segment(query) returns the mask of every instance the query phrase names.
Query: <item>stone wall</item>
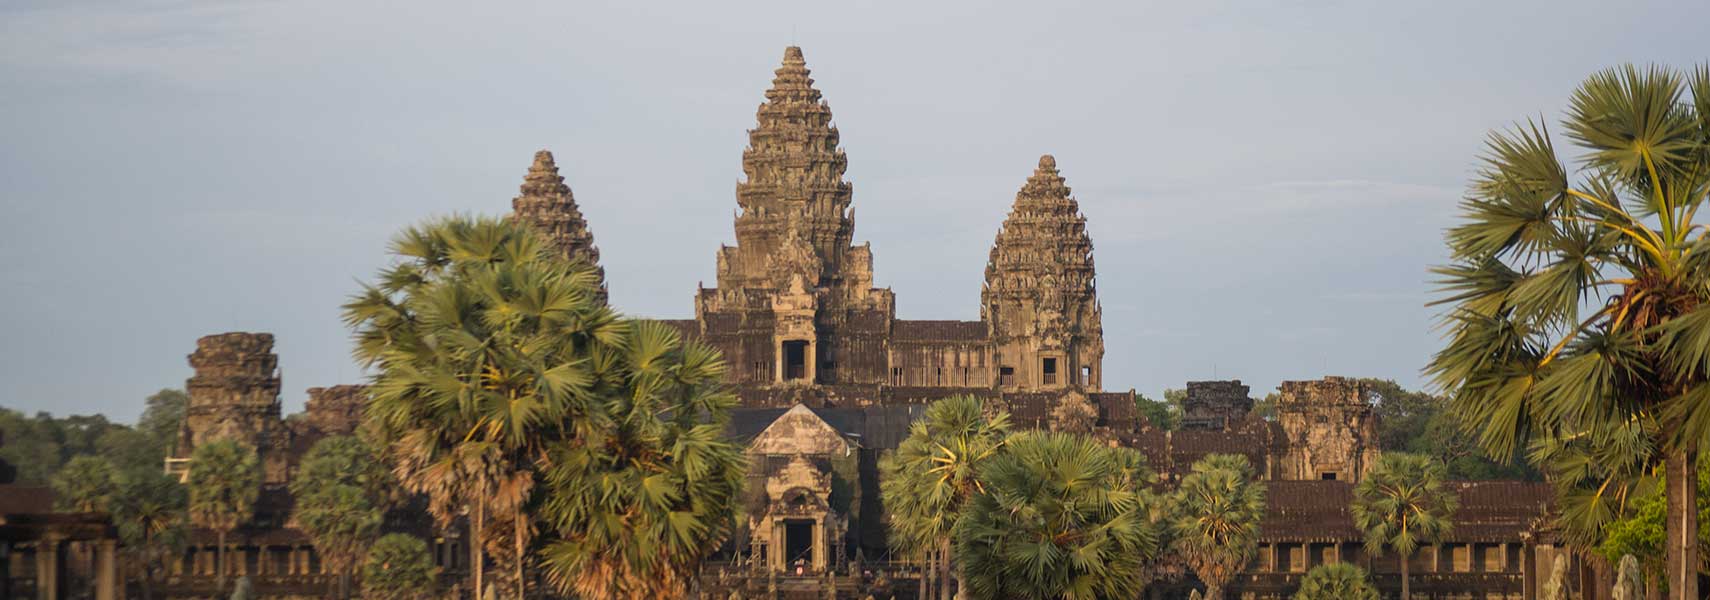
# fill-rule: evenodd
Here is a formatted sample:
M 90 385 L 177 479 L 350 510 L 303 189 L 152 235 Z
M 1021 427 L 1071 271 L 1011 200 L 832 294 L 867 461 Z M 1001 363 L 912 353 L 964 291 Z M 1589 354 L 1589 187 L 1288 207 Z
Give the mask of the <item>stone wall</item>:
M 1247 418 L 1253 407 L 1253 401 L 1249 394 L 1250 388 L 1237 380 L 1222 381 L 1187 381 L 1186 396 L 1182 403 L 1181 429 L 1222 430 Z
M 1377 443 L 1377 421 L 1373 409 L 1366 401 L 1365 386 L 1356 379 L 1332 376 L 1318 380 L 1282 382 L 1277 406 L 1277 419 L 1286 433 L 1287 451 L 1277 477 L 1292 480 L 1333 479 L 1344 481 L 1358 481 L 1376 461 L 1380 452 Z

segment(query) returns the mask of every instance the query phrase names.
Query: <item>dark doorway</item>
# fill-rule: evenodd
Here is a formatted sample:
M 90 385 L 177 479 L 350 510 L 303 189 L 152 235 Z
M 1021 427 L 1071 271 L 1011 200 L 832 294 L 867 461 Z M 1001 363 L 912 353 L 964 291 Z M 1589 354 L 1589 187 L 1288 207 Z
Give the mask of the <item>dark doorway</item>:
M 1043 384 L 1050 385 L 1056 384 L 1058 372 L 1057 367 L 1057 358 L 1043 358 L 1042 373 L 1042 380 Z
M 798 340 L 783 341 L 785 379 L 805 379 L 807 342 Z
M 798 562 L 811 568 L 812 564 L 812 542 L 814 521 L 802 519 L 791 519 L 785 521 L 784 544 L 786 568 L 793 571 Z

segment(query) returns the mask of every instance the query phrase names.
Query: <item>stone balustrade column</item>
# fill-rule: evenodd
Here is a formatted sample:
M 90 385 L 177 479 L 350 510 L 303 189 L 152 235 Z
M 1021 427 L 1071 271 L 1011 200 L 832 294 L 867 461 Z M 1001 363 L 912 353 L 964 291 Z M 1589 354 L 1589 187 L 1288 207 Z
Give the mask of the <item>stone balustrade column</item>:
M 119 600 L 117 588 L 118 573 L 117 544 L 116 540 L 105 539 L 99 541 L 96 552 L 97 572 L 96 600 Z
M 59 590 L 63 567 L 61 556 L 61 540 L 54 537 L 49 537 L 37 542 L 36 559 L 36 576 L 35 580 L 38 600 L 60 600 Z

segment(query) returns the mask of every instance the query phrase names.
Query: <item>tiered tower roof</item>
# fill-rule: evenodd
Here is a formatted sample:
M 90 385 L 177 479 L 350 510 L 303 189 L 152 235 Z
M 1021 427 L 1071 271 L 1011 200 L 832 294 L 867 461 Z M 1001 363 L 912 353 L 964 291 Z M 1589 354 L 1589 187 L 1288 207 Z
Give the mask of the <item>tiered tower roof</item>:
M 593 267 L 598 275 L 601 302 L 605 300 L 605 273 L 599 261 L 600 256 L 587 223 L 557 167 L 552 152 L 541 150 L 535 153 L 534 160 L 520 188 L 521 195 L 513 199 L 513 218 L 528 223 L 544 234 L 550 243 L 571 260 L 579 260 Z
M 852 254 L 852 187 L 843 177 L 847 164 L 829 106 L 814 85 L 799 47 L 790 46 L 757 113 L 757 126 L 750 131 L 742 162 L 746 180 L 737 185 L 737 199 L 741 211 L 736 220 L 737 247 L 725 249 L 719 272 L 720 288 L 782 288 L 794 275 L 801 275 L 808 287 L 839 287 L 850 275 L 863 280 L 860 264 L 851 273 L 845 273 L 845 258 L 859 262 L 862 258 Z
M 1055 299 L 1061 304 L 1071 305 L 1093 299 L 1096 293 L 1092 243 L 1086 231 L 1086 220 L 1051 155 L 1043 155 L 1036 169 L 1019 191 L 1012 208 L 995 239 L 986 270 L 983 310 L 989 310 L 993 302 L 1002 299 Z

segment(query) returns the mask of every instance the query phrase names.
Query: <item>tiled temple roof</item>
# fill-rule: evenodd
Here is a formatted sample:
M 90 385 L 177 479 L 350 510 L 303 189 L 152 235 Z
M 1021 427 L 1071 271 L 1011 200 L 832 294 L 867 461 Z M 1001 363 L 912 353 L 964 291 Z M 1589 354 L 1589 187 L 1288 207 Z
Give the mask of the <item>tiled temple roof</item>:
M 1261 526 L 1261 541 L 1274 543 L 1351 542 L 1363 539 L 1362 533 L 1355 527 L 1350 509 L 1353 498 L 1354 483 L 1340 481 L 1267 481 L 1267 514 Z M 1446 541 L 1457 543 L 1502 543 L 1520 541 L 1522 533 L 1536 529 L 1553 508 L 1553 492 L 1548 484 L 1513 481 L 1477 481 L 1473 482 L 1453 482 L 1449 485 L 1459 495 L 1460 507 L 1452 518 L 1453 528 Z
M 893 322 L 892 335 L 893 341 L 983 341 L 989 338 L 986 324 L 980 321 L 934 320 L 897 320 Z

